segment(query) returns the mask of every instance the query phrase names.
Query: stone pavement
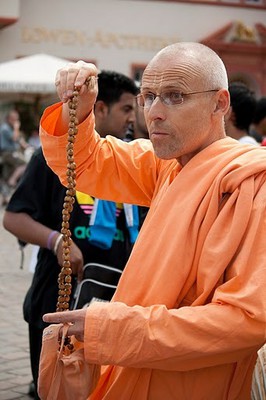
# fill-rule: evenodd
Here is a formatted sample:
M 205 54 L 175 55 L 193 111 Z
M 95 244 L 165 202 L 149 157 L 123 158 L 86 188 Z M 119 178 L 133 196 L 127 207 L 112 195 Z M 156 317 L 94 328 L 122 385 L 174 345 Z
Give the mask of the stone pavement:
M 32 399 L 27 394 L 31 377 L 29 356 L 28 333 L 28 327 L 23 318 L 22 311 L 23 300 L 32 278 L 32 274 L 29 270 L 32 249 L 31 245 L 26 246 L 25 251 L 24 269 L 20 269 L 20 259 L 21 255 L 16 238 L 4 229 L 2 224 L 3 212 L 3 206 L 0 210 L 0 286 L 0 330 L 1 334 L 0 357 L 0 400 L 11 400 L 15 399 L 26 400 Z

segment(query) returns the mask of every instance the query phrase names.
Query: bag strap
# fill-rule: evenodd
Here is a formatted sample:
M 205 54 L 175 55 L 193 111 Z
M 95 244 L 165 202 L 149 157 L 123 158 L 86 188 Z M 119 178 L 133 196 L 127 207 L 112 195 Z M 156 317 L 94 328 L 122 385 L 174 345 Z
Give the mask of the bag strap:
M 60 347 L 58 352 L 57 355 L 57 362 L 55 363 L 55 367 L 53 372 L 52 381 L 47 395 L 46 400 L 54 400 L 58 398 L 59 390 L 60 392 L 61 382 L 61 376 L 58 374 L 61 374 L 61 366 L 59 362 L 58 362 L 61 356 L 65 346 L 65 341 L 67 337 L 67 333 L 70 325 L 66 323 L 66 324 L 63 325 L 62 330 L 62 334 L 61 341 L 57 336 L 57 339 L 60 343 Z M 59 326 L 63 324 L 59 324 L 56 328 L 57 329 L 57 333 L 59 336 L 59 334 L 61 327 Z
M 70 325 L 69 323 L 64 323 L 62 329 L 62 336 L 60 342 L 60 346 L 58 356 L 59 358 L 62 353 L 64 348 L 67 344 L 68 348 L 72 345 L 69 343 L 69 339 L 67 334 L 69 329 Z

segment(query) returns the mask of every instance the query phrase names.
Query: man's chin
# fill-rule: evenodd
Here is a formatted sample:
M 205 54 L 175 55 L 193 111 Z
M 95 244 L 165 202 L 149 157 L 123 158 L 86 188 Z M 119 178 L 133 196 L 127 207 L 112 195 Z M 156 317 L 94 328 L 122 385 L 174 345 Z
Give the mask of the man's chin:
M 159 158 L 163 160 L 171 160 L 177 158 L 172 154 L 166 153 L 165 151 L 158 149 L 156 149 L 153 145 L 154 149 L 155 155 Z

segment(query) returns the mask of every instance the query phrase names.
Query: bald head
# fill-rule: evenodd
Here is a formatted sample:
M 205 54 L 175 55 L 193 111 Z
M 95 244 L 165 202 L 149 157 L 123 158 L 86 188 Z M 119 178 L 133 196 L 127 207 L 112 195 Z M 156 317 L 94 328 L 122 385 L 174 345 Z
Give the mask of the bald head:
M 215 141 L 225 137 L 224 122 L 224 116 L 230 107 L 230 98 L 228 90 L 228 81 L 225 67 L 219 56 L 209 48 L 200 43 L 187 43 L 178 43 L 168 46 L 155 55 L 148 65 L 143 74 L 140 93 L 138 100 L 140 106 L 144 107 L 144 114 L 149 133 L 156 155 L 161 158 L 166 159 L 176 158 L 183 166 L 197 153 Z
M 228 79 L 226 70 L 223 62 L 219 56 L 212 50 L 203 44 L 190 42 L 182 42 L 167 46 L 157 53 L 149 63 L 144 73 L 143 77 L 149 77 L 155 67 L 157 71 L 163 73 L 169 69 L 169 76 L 174 74 L 174 70 L 177 68 L 182 70 L 182 84 L 190 86 L 191 81 L 193 80 L 193 90 L 226 89 L 228 89 Z

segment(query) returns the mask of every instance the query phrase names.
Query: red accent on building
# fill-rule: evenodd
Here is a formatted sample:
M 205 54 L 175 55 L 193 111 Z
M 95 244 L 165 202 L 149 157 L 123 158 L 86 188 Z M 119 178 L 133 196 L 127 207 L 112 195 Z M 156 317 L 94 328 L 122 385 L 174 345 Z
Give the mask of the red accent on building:
M 200 41 L 202 43 L 208 46 L 218 53 L 226 65 L 230 81 L 240 80 L 244 82 L 255 91 L 258 97 L 266 95 L 266 26 L 259 23 L 251 28 L 246 26 L 241 22 L 232 22 Z

